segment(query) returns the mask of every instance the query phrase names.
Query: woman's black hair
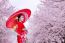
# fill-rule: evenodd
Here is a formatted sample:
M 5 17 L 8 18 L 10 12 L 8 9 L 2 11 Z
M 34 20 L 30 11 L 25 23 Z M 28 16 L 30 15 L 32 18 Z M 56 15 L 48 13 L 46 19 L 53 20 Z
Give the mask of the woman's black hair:
M 22 14 L 20 13 L 18 16 L 18 22 Z

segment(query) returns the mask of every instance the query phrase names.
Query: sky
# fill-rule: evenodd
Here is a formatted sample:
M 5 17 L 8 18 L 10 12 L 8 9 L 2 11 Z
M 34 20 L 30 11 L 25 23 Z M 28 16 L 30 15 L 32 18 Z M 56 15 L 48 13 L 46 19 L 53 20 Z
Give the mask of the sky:
M 31 10 L 33 14 L 37 8 L 37 7 L 40 2 L 39 0 L 9 0 L 12 5 L 18 10 L 18 9 L 22 9 L 27 8 Z

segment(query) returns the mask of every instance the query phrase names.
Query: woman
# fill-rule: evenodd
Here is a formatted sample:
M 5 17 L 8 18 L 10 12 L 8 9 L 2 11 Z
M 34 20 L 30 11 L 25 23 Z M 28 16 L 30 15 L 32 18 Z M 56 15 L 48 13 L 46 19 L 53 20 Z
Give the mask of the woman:
M 27 43 L 25 42 L 26 36 L 27 30 L 26 30 L 24 25 L 21 21 L 25 20 L 24 19 L 24 16 L 20 15 L 16 18 L 18 19 L 17 26 L 16 30 L 14 30 L 18 33 L 17 37 L 18 43 L 22 43 L 24 42 Z

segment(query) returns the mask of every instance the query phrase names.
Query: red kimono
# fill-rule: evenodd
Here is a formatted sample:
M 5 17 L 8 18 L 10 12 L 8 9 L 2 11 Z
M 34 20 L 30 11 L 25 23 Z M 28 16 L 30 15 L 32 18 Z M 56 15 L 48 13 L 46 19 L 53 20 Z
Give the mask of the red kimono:
M 18 43 L 23 43 L 25 41 L 22 41 L 26 39 L 24 37 L 26 33 L 26 30 L 24 30 L 25 27 L 23 23 L 19 22 L 17 23 L 18 27 L 16 30 L 16 32 L 20 35 L 17 35 L 17 37 Z M 21 38 L 21 36 L 22 36 L 22 37 Z

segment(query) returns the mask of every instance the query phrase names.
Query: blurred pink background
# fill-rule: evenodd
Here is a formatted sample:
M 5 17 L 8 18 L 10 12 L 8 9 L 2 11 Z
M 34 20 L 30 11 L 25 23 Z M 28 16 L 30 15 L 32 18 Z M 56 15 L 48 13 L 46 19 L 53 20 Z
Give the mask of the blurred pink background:
M 26 1 L 22 1 L 24 2 L 21 7 L 19 7 L 21 3 L 20 1 L 14 1 L 16 0 L 13 1 L 9 0 L 11 1 L 6 0 L 2 0 L 4 1 L 0 2 L 0 43 L 17 43 L 17 37 L 15 36 L 17 36 L 15 32 L 11 31 L 6 28 L 5 24 L 9 16 L 14 12 L 22 8 L 23 10 L 23 8 L 27 8 L 31 9 L 32 13 L 30 18 L 29 19 L 25 24 L 25 28 L 26 27 L 28 31 L 27 38 L 28 38 L 27 43 L 65 43 L 65 0 L 38 0 L 34 1 L 34 0 L 29 2 L 29 4 L 27 0 Z M 28 4 L 26 4 L 27 1 Z M 25 5 L 27 6 L 24 6 Z

